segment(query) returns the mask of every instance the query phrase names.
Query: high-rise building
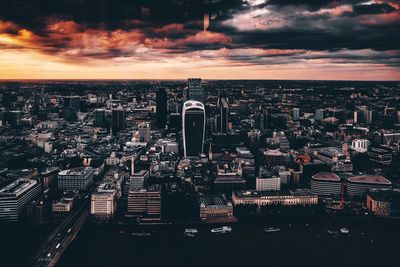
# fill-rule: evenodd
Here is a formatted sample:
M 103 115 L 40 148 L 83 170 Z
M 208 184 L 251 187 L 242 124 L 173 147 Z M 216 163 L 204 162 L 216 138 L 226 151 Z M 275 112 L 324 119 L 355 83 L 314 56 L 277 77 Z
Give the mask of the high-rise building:
M 225 94 L 221 94 L 223 95 L 220 95 L 217 101 L 218 114 L 217 115 L 217 122 L 216 129 L 218 133 L 225 133 L 228 131 L 229 115 L 229 103 L 227 98 Z
M 160 88 L 157 92 L 156 97 L 156 102 L 157 106 L 156 113 L 156 123 L 158 128 L 165 128 L 165 127 L 167 123 L 167 93 L 165 89 L 164 88 Z
M 297 121 L 299 119 L 300 115 L 300 109 L 298 108 L 293 108 L 293 112 L 292 116 L 294 121 Z
M 96 109 L 94 113 L 95 117 L 95 126 L 98 127 L 105 127 L 106 125 L 105 110 L 103 109 Z
M 204 106 L 201 102 L 188 100 L 184 104 L 183 109 L 182 122 L 183 132 L 184 154 L 185 157 L 198 156 L 203 152 L 204 141 L 205 135 L 205 110 Z
M 143 142 L 148 143 L 150 141 L 151 137 L 151 133 L 150 124 L 148 123 L 142 123 L 138 125 L 139 138 L 139 142 Z
M 40 184 L 36 180 L 30 179 L 20 178 L 0 189 L 0 221 L 19 221 L 25 214 L 25 209 L 27 204 L 28 204 L 38 196 L 40 192 Z
M 314 115 L 315 120 L 319 120 L 318 121 L 323 119 L 324 117 L 324 110 L 322 109 L 316 109 L 315 112 L 315 117 Z
M 21 111 L 4 111 L 2 114 L 2 121 L 3 125 L 5 125 L 7 124 L 11 126 L 16 126 L 20 124 L 21 120 Z
M 200 102 L 204 104 L 205 102 L 205 95 L 203 87 L 202 89 L 201 79 L 199 78 L 189 78 L 188 81 L 188 100 L 192 100 Z
M 268 111 L 264 109 L 264 110 L 262 109 L 261 104 L 255 116 L 255 128 L 261 131 L 264 130 L 266 130 L 268 127 Z
M 116 108 L 112 110 L 112 129 L 113 135 L 121 130 L 127 129 L 126 128 L 126 112 L 121 105 Z

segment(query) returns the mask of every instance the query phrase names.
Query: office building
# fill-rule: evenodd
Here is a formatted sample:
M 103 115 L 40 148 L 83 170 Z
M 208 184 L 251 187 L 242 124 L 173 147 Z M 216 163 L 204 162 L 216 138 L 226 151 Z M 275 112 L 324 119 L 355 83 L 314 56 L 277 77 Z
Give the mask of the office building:
M 157 104 L 156 113 L 156 123 L 157 127 L 162 129 L 165 128 L 165 127 L 167 123 L 167 107 L 168 109 L 167 102 L 167 93 L 165 89 L 163 88 L 159 88 L 156 95 L 156 106 Z
M 348 196 L 353 197 L 362 197 L 362 198 L 366 196 L 368 190 L 376 188 L 380 189 L 384 188 L 389 189 L 392 187 L 392 183 L 389 180 L 382 176 L 374 175 L 362 175 L 358 176 L 355 176 L 347 179 L 346 187 L 347 193 Z
M 130 190 L 134 190 L 132 191 L 139 190 L 145 188 L 147 184 L 147 180 L 149 176 L 149 171 L 145 170 L 141 170 L 141 171 L 131 174 L 130 179 Z
M 130 190 L 128 197 L 128 206 L 127 210 L 128 212 L 128 216 L 132 216 L 139 217 L 143 220 L 148 221 L 157 221 L 161 220 L 161 208 L 162 204 L 161 191 L 161 185 L 152 185 L 144 189 L 136 190 Z
M 58 189 L 66 191 L 82 190 L 86 190 L 93 180 L 93 176 L 94 170 L 92 167 L 78 167 L 80 168 L 76 168 L 65 170 L 64 170 L 58 173 Z
M 321 172 L 312 176 L 311 181 L 311 192 L 319 196 L 340 196 L 341 192 L 341 186 L 342 188 L 341 180 L 335 173 L 329 172 Z
M 21 122 L 21 111 L 4 111 L 2 114 L 2 124 L 5 125 L 16 126 L 20 124 Z
M 202 221 L 221 221 L 233 218 L 233 206 L 231 202 L 227 201 L 225 195 L 209 195 L 207 196 L 203 196 L 199 197 L 200 217 Z
M 257 205 L 258 207 L 267 206 L 312 206 L 318 204 L 318 196 L 314 194 L 307 190 L 285 191 L 281 191 L 277 192 L 269 191 L 260 192 L 251 190 L 249 191 L 236 191 L 232 192 L 232 202 L 234 206 L 247 205 Z
M 188 100 L 191 100 L 200 102 L 204 104 L 205 102 L 205 95 L 203 87 L 202 89 L 201 79 L 199 78 L 189 78 L 188 81 Z
M 216 132 L 223 134 L 227 132 L 229 127 L 228 125 L 229 123 L 229 103 L 226 94 L 221 94 L 218 99 L 217 101 L 217 105 L 218 113 L 216 116 Z
M 279 176 L 271 176 L 269 177 L 257 177 L 256 180 L 256 190 L 259 191 L 279 191 L 281 187 L 281 180 Z
M 0 221 L 7 221 L 14 222 L 22 220 L 26 214 L 26 206 L 30 203 L 37 198 L 41 190 L 40 184 L 35 180 L 31 179 L 19 178 L 0 189 Z
M 299 119 L 300 115 L 300 109 L 298 108 L 293 108 L 292 115 L 293 120 L 296 121 Z
M 320 121 L 323 119 L 324 119 L 324 109 L 317 109 L 315 110 L 315 114 L 314 116 L 315 120 Z
M 183 110 L 182 120 L 183 134 L 184 156 L 187 157 L 196 157 L 203 153 L 204 142 L 205 134 L 205 111 L 204 106 L 201 102 L 195 101 L 188 101 L 184 103 Z
M 150 124 L 148 123 L 140 123 L 138 126 L 139 142 L 149 143 L 151 138 L 151 131 Z
M 106 127 L 107 123 L 106 122 L 105 109 L 96 109 L 94 113 L 94 123 L 96 127 Z
M 116 193 L 117 191 L 115 186 L 111 183 L 104 183 L 99 185 L 98 189 L 91 196 L 91 209 L 90 214 L 96 218 L 101 219 L 109 219 L 113 217 L 117 207 L 116 198 Z
M 261 131 L 266 130 L 267 130 L 268 126 L 268 111 L 264 109 L 260 106 L 258 110 L 255 115 L 255 128 Z
M 400 217 L 400 189 L 372 189 L 367 192 L 367 196 L 366 205 L 367 209 L 377 216 L 381 216 L 385 217 L 389 216 L 396 217 Z
M 392 163 L 393 157 L 391 149 L 387 147 L 381 146 L 377 147 L 370 147 L 367 153 L 369 160 L 385 165 L 388 165 Z
M 113 109 L 112 110 L 112 133 L 115 134 L 122 130 L 125 130 L 126 128 L 126 111 L 120 104 L 117 108 Z
M 364 153 L 368 151 L 369 145 L 370 144 L 369 140 L 365 139 L 356 139 L 352 141 L 351 148 L 353 150 L 360 153 Z

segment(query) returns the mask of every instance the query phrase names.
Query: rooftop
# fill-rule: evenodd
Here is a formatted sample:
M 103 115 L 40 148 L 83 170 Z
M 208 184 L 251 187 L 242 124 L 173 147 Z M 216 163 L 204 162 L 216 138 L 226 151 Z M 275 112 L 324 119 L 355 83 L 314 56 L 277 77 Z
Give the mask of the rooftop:
M 35 185 L 38 184 L 36 180 L 20 178 L 16 180 L 4 187 L 0 189 L 0 197 L 7 197 L 14 196 L 16 197 L 24 193 L 30 189 Z
M 349 178 L 348 177 L 348 182 L 355 183 L 365 183 L 369 184 L 386 185 L 391 185 L 391 183 L 389 180 L 382 176 L 376 175 L 359 175 L 361 176 L 356 176 Z
M 329 172 L 321 172 L 312 176 L 313 181 L 314 180 L 325 181 L 340 182 L 340 178 L 335 173 Z

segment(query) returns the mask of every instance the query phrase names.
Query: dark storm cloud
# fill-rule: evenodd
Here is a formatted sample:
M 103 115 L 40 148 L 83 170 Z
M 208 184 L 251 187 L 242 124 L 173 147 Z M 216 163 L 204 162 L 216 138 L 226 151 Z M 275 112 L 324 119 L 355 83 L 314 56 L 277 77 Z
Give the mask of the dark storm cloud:
M 379 4 L 359 5 L 354 6 L 353 10 L 354 15 L 377 14 L 388 13 L 390 13 L 396 11 L 396 9 L 392 6 L 386 3 L 381 3 Z
M 280 0 L 258 1 L 232 0 L 214 0 L 212 6 L 203 0 L 53 0 L 9 0 L 0 2 L 0 21 L 8 24 L 0 28 L 0 33 L 20 37 L 22 28 L 32 32 L 31 41 L 36 48 L 47 54 L 55 54 L 64 53 L 71 57 L 107 58 L 124 57 L 140 54 L 143 47 L 161 50 L 163 54 L 172 56 L 200 51 L 217 51 L 224 48 L 229 50 L 242 49 L 276 49 L 297 51 L 271 54 L 229 54 L 228 58 L 242 62 L 280 64 L 303 59 L 311 60 L 320 57 L 325 60 L 331 55 L 331 60 L 354 62 L 382 62 L 398 64 L 398 54 L 391 54 L 396 60 L 389 60 L 386 54 L 378 53 L 373 55 L 359 54 L 353 56 L 338 52 L 342 50 L 350 51 L 354 50 L 383 51 L 398 50 L 400 46 L 400 23 L 398 6 L 399 0 L 387 1 L 373 4 L 356 0 Z M 210 14 L 210 23 L 209 32 L 203 32 L 203 24 L 204 14 Z M 304 51 L 327 51 L 323 56 L 319 53 L 310 55 Z M 14 47 L 8 45 L 7 49 Z

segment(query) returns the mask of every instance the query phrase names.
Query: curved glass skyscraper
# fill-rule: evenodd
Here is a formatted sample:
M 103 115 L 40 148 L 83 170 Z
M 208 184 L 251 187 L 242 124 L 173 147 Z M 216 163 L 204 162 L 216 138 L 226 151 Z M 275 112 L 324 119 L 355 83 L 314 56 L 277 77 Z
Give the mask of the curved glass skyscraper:
M 203 153 L 204 140 L 205 136 L 205 109 L 203 103 L 196 101 L 190 100 L 185 102 L 183 106 L 182 119 L 183 136 L 184 150 L 184 156 L 186 157 L 199 156 L 200 153 Z

